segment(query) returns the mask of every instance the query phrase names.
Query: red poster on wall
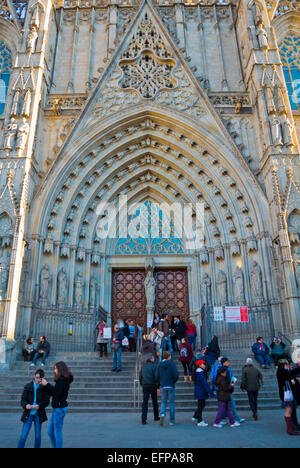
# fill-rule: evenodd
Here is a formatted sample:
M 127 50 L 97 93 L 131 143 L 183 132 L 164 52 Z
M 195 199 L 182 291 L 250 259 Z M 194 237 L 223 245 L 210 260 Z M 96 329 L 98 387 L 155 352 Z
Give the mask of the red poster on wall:
M 248 311 L 248 307 L 240 307 L 241 318 L 241 322 L 249 322 Z

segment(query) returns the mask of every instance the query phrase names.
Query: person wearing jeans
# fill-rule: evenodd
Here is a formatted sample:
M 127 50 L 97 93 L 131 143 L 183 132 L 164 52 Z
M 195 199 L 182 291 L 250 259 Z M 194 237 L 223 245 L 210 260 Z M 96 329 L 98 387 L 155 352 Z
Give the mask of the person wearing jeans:
M 44 379 L 42 379 L 41 383 L 48 395 L 52 396 L 52 403 L 53 411 L 48 430 L 48 434 L 53 448 L 63 448 L 63 438 L 62 434 L 63 428 L 64 418 L 68 410 L 68 405 L 67 401 L 70 385 L 73 381 L 73 377 L 66 364 L 62 361 L 55 364 L 54 369 L 54 374 L 55 386 L 53 386 Z
M 24 448 L 33 423 L 34 423 L 35 433 L 35 441 L 34 448 L 41 448 L 41 433 L 42 423 L 46 421 L 47 417 L 45 409 L 49 404 L 49 398 L 40 385 L 41 380 L 44 376 L 44 370 L 39 370 L 35 373 L 33 381 L 26 385 L 23 392 L 21 400 L 21 404 L 24 410 L 21 420 L 24 423 L 21 436 L 18 444 L 18 448 Z
M 37 363 L 37 359 L 40 357 L 42 357 L 42 364 L 40 365 L 44 366 L 46 362 L 47 357 L 49 356 L 50 350 L 50 345 L 45 336 L 41 336 L 40 339 L 40 341 L 38 345 L 37 350 L 33 358 L 31 366 L 35 366 Z
M 112 345 L 111 345 L 113 353 L 113 367 L 112 371 L 120 372 L 122 369 L 122 341 L 124 337 L 123 329 L 122 331 L 117 324 L 114 328 L 114 333 L 112 341 Z
M 179 377 L 179 374 L 176 366 L 172 360 L 171 362 L 171 355 L 170 351 L 164 351 L 162 355 L 162 360 L 158 366 L 156 372 L 156 378 L 159 388 L 160 386 L 161 400 L 160 425 L 163 426 L 166 414 L 166 410 L 168 399 L 170 402 L 170 424 L 172 427 L 175 423 L 175 385 Z
M 53 409 L 52 416 L 49 424 L 48 433 L 53 448 L 62 448 L 63 446 L 63 434 L 62 436 L 63 428 L 64 418 L 68 411 L 68 407 L 64 407 L 66 408 L 57 408 Z

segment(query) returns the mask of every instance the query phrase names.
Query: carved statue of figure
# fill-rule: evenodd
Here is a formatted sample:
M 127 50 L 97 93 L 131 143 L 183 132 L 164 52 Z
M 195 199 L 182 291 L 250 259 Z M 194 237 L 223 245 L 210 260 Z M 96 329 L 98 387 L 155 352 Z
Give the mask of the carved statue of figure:
M 64 266 L 60 272 L 59 271 L 58 278 L 58 294 L 57 296 L 58 304 L 63 305 L 67 303 L 68 280 L 65 267 Z
M 200 249 L 200 262 L 203 263 L 209 263 L 209 254 L 207 249 L 205 245 L 204 247 Z
M 283 139 L 283 143 L 287 146 L 293 146 L 293 129 L 294 129 L 293 125 L 289 120 L 285 114 L 284 114 L 282 118 L 283 119 L 281 124 L 282 126 Z
M 14 149 L 14 145 L 17 131 L 18 126 L 17 125 L 15 118 L 12 117 L 9 124 L 8 123 L 7 129 L 5 135 L 4 149 L 10 151 Z
M 280 146 L 282 146 L 282 139 L 281 132 L 280 123 L 279 119 L 274 116 L 270 121 L 272 134 L 273 144 L 275 147 Z
M 11 109 L 10 116 L 13 117 L 17 117 L 19 114 L 19 105 L 20 91 L 21 90 L 17 89 L 14 94 L 14 96 Z
M 261 269 L 259 265 L 256 261 L 253 261 L 251 265 L 250 272 L 250 281 L 252 296 L 255 303 L 259 303 L 263 302 L 263 291 L 262 278 L 262 274 Z
M 240 249 L 239 242 L 237 238 L 234 238 L 234 239 L 231 246 L 231 252 L 233 256 L 236 255 L 240 255 Z
M 25 94 L 22 110 L 22 112 L 21 113 L 23 117 L 27 117 L 27 119 L 30 115 L 31 105 L 31 91 L 32 90 L 28 89 Z
M 38 32 L 36 28 L 34 27 L 33 26 L 28 34 L 26 45 L 26 53 L 30 53 L 31 54 L 35 52 L 36 41 L 38 36 Z
M 83 304 L 83 294 L 84 282 L 82 277 L 80 273 L 77 273 L 75 280 L 75 294 L 74 292 L 75 298 L 75 305 L 78 306 L 82 306 Z
M 144 284 L 146 294 L 147 306 L 148 307 L 154 307 L 155 295 L 155 289 L 156 283 L 151 270 L 149 270 L 146 276 Z
M 211 281 L 209 276 L 208 273 L 204 273 L 202 277 L 201 288 L 201 294 L 202 306 L 203 304 L 207 305 L 211 305 Z
M 95 276 L 94 275 L 91 279 L 90 284 L 90 290 L 89 303 L 91 307 L 93 307 L 97 306 L 96 301 L 96 296 L 98 289 L 98 282 Z
M 234 282 L 235 300 L 237 305 L 243 305 L 245 302 L 244 281 L 244 277 L 243 272 L 241 268 L 237 266 L 234 273 L 233 280 L 234 278 Z
M 23 118 L 22 120 L 22 124 L 19 126 L 18 131 L 17 140 L 16 149 L 23 150 L 24 150 L 25 146 L 26 146 L 29 130 L 29 124 L 27 123 L 26 118 Z
M 225 272 L 221 270 L 219 270 L 217 277 L 217 285 L 218 297 L 219 305 L 227 305 L 228 301 L 227 288 L 227 278 Z
M 48 294 L 51 277 L 48 264 L 46 264 L 42 270 L 41 272 L 40 281 L 40 292 L 39 297 L 41 302 L 46 303 L 44 302 L 48 302 Z
M 257 36 L 260 49 L 268 49 L 269 46 L 268 41 L 268 36 L 266 31 L 264 28 L 262 23 L 259 23 L 256 29 L 256 36 Z

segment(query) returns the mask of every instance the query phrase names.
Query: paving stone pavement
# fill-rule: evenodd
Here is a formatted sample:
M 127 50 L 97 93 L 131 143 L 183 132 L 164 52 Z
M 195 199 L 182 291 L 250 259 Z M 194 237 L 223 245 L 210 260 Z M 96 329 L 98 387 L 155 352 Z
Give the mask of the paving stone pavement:
M 215 413 L 204 414 L 206 421 L 211 425 L 206 428 L 199 428 L 191 421 L 192 413 L 176 413 L 176 426 L 171 427 L 166 423 L 164 427 L 160 427 L 159 423 L 153 421 L 153 415 L 149 415 L 148 424 L 143 427 L 140 423 L 140 415 L 136 413 L 122 414 L 115 413 L 109 414 L 97 414 L 71 413 L 66 415 L 64 429 L 64 448 L 156 448 L 160 449 L 167 448 L 218 448 L 300 448 L 300 437 L 288 436 L 285 431 L 285 424 L 282 410 L 265 410 L 260 413 L 258 422 L 254 422 L 250 417 L 249 412 L 241 412 L 239 416 L 250 418 L 238 428 L 232 428 L 228 426 L 218 429 L 211 426 Z M 0 448 L 16 448 L 23 424 L 20 421 L 20 414 L 1 413 L 0 418 Z M 47 433 L 48 421 L 43 425 L 42 434 L 42 448 L 51 448 Z M 33 447 L 33 441 L 34 427 L 27 441 L 27 447 Z

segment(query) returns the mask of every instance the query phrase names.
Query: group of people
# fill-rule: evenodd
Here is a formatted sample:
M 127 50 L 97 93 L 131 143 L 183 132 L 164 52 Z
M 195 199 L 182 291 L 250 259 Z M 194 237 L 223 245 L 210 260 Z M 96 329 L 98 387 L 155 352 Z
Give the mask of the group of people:
M 271 364 L 271 359 L 273 360 L 275 367 L 278 367 L 278 362 L 283 359 L 287 360 L 291 360 L 290 355 L 288 354 L 286 345 L 282 341 L 280 337 L 276 336 L 270 345 L 270 349 L 263 341 L 263 337 L 258 337 L 255 344 L 253 344 L 252 349 L 255 358 L 259 363 L 262 368 L 269 369 Z
M 38 358 L 42 358 L 41 366 L 43 367 L 45 366 L 47 357 L 49 356 L 51 347 L 45 336 L 41 336 L 39 343 L 35 346 L 34 337 L 29 337 L 26 341 L 24 347 L 22 351 L 23 358 L 25 362 L 31 362 L 31 367 L 36 366 Z
M 63 425 L 65 416 L 68 410 L 68 406 L 67 399 L 70 386 L 73 381 L 73 376 L 65 363 L 62 361 L 56 363 L 54 367 L 54 379 L 55 385 L 50 384 L 45 377 L 45 373 L 43 369 L 39 369 L 35 372 L 33 380 L 25 385 L 21 399 L 21 405 L 23 409 L 23 413 L 21 419 L 23 426 L 21 436 L 18 444 L 18 448 L 24 448 L 33 423 L 35 431 L 35 448 L 41 448 L 41 443 L 42 425 L 47 419 L 46 409 L 50 402 L 50 398 L 52 398 L 52 414 L 48 429 L 48 433 L 53 448 L 62 448 L 63 444 Z

